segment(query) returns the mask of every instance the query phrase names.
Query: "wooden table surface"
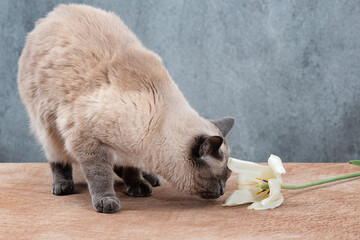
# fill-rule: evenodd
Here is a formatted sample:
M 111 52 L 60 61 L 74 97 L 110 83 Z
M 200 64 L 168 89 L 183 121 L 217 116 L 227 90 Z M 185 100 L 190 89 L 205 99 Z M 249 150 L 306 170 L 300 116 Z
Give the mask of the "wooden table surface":
M 249 240 L 256 239 L 360 239 L 360 177 L 301 190 L 282 190 L 285 198 L 283 205 L 276 209 L 263 211 L 247 210 L 246 205 L 237 207 L 225 208 L 220 205 L 235 190 L 236 182 L 234 173 L 228 181 L 225 195 L 215 200 L 204 200 L 177 192 L 166 182 L 160 187 L 155 188 L 151 197 L 141 198 L 133 198 L 124 194 L 124 187 L 118 178 L 114 185 L 121 202 L 122 210 L 115 214 L 97 214 L 92 208 L 87 186 L 79 170 L 75 169 L 74 177 L 76 193 L 68 196 L 55 196 L 50 193 L 52 181 L 49 165 L 45 163 L 0 163 L 0 239 L 118 239 L 245 239 Z M 287 173 L 283 177 L 285 185 L 299 184 L 360 171 L 360 167 L 344 163 L 284 163 Z

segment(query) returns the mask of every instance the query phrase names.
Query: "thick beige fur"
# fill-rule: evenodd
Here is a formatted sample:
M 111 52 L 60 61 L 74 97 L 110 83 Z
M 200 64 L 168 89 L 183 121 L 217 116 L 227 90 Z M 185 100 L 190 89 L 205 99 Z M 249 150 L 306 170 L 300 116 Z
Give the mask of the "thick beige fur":
M 162 64 L 160 57 L 145 48 L 134 35 L 116 15 L 84 5 L 60 5 L 45 18 L 38 21 L 34 30 L 28 34 L 25 47 L 19 61 L 18 84 L 22 100 L 25 105 L 31 120 L 31 128 L 43 146 L 47 159 L 51 162 L 66 162 L 81 161 L 81 152 L 93 152 L 101 143 L 114 157 L 113 162 L 122 166 L 133 166 L 152 173 L 159 174 L 172 183 L 180 190 L 194 192 L 194 186 L 197 182 L 193 164 L 189 159 L 191 145 L 196 135 L 221 135 L 220 130 L 209 121 L 201 117 L 190 106 Z M 226 168 L 226 161 L 209 161 L 213 172 Z M 224 143 L 221 148 L 228 158 L 228 148 Z

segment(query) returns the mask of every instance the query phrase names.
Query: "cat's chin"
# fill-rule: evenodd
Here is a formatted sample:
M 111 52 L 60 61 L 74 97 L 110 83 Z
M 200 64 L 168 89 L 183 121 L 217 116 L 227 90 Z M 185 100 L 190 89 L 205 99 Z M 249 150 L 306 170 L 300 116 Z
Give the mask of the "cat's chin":
M 222 195 L 218 193 L 208 192 L 202 192 L 197 194 L 199 196 L 203 199 L 216 199 L 220 197 Z

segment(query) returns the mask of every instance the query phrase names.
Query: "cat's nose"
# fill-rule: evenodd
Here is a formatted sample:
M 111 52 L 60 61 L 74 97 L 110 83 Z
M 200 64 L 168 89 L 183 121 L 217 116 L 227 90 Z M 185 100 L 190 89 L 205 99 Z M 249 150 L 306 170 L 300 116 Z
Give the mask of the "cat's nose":
M 223 195 L 224 193 L 224 191 L 223 187 L 220 187 L 220 195 Z
M 227 184 L 223 181 L 220 181 L 220 195 L 223 195 L 225 191 L 226 185 Z

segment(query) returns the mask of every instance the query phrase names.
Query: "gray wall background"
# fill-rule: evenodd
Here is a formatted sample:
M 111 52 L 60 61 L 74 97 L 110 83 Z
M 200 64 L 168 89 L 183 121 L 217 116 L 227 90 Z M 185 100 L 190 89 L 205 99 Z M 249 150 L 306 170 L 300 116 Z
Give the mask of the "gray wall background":
M 132 1 L 72 1 L 85 3 L 117 13 L 146 46 L 159 54 L 170 73 L 192 106 L 203 116 L 212 119 L 231 115 L 238 120 L 229 138 L 233 157 L 254 161 L 266 161 L 270 153 L 279 155 L 285 162 L 341 162 L 359 158 L 360 146 L 360 2 L 339 0 L 275 1 L 182 1 L 178 0 L 160 1 Z M 24 45 L 26 33 L 32 30 L 35 22 L 59 3 L 68 1 L 48 1 L 2 0 L 0 6 L 0 162 L 32 162 L 45 161 L 40 147 L 29 133 L 27 116 L 19 97 L 16 84 L 17 62 Z

